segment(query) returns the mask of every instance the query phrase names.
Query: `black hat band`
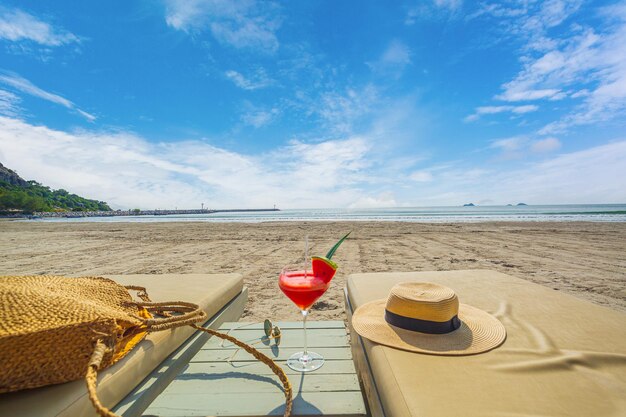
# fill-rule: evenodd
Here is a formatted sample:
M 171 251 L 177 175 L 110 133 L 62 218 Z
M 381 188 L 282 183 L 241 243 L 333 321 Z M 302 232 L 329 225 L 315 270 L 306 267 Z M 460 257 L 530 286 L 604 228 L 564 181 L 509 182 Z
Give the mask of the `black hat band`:
M 391 312 L 385 308 L 385 318 L 386 322 L 394 326 L 407 330 L 431 334 L 442 334 L 449 333 L 458 329 L 461 325 L 461 321 L 456 314 L 452 319 L 444 322 L 440 322 L 417 319 L 399 315 Z

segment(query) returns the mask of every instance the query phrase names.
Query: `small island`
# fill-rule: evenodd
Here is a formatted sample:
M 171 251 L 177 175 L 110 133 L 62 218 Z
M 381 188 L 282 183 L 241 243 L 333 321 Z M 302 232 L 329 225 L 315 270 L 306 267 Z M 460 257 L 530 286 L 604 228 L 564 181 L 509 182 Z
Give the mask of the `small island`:
M 528 204 L 524 203 L 521 202 L 516 205 L 518 206 L 528 206 L 526 205 Z
M 467 203 L 462 206 L 464 207 L 473 207 L 476 205 L 472 203 Z

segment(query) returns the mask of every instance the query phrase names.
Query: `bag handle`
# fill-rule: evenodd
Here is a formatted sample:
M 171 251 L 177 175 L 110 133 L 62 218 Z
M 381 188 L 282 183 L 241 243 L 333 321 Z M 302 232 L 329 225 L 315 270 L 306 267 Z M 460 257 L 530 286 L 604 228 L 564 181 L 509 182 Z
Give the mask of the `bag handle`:
M 155 332 L 185 325 L 189 325 L 195 329 L 228 341 L 243 349 L 249 353 L 256 359 L 267 365 L 278 377 L 283 385 L 286 399 L 284 417 L 289 417 L 291 413 L 293 400 L 293 389 L 283 369 L 274 362 L 271 358 L 249 345 L 229 335 L 194 324 L 206 319 L 207 315 L 197 304 L 179 301 L 173 302 L 152 302 L 149 297 L 144 287 L 132 286 L 126 286 L 127 289 L 138 291 L 138 296 L 143 302 L 133 302 L 138 306 L 166 317 L 149 320 L 142 319 L 147 327 L 147 332 Z M 96 344 L 88 365 L 85 377 L 89 398 L 98 414 L 102 417 L 120 417 L 104 406 L 97 397 L 97 373 L 107 349 L 106 345 L 99 339 Z M 184 313 L 173 317 L 170 312 Z
M 206 319 L 208 315 L 196 304 L 182 301 L 166 302 L 133 302 L 134 305 L 144 308 L 150 312 L 165 316 L 161 318 L 142 319 L 146 327 L 148 332 L 152 332 L 161 331 L 190 324 L 193 324 Z M 178 315 L 171 315 L 172 312 L 183 313 Z
M 141 319 L 147 327 L 148 332 L 160 331 L 188 324 L 192 324 L 207 319 L 206 313 L 196 304 L 182 301 L 164 302 L 153 302 L 148 295 L 145 287 L 130 285 L 123 286 L 128 290 L 132 290 L 137 291 L 137 295 L 143 302 L 132 302 L 133 305 L 144 308 L 150 312 L 163 316 L 164 318 Z M 172 316 L 171 312 L 184 313 L 180 315 Z
M 97 395 L 97 371 L 101 363 L 107 348 L 105 344 L 99 338 L 89 361 L 85 378 L 89 398 L 98 414 L 102 417 L 121 417 L 112 412 L 101 403 Z
M 137 291 L 137 296 L 146 302 L 150 302 L 151 301 L 147 293 L 147 291 L 145 287 L 138 286 L 132 285 L 126 285 L 123 287 L 128 290 L 132 290 Z
M 147 327 L 148 332 L 160 331 L 184 325 L 198 322 L 207 318 L 206 313 L 196 304 L 182 301 L 166 302 L 153 302 L 148 295 L 145 287 L 132 285 L 123 286 L 128 290 L 132 290 L 137 291 L 137 295 L 143 302 L 134 302 L 131 304 L 144 308 L 149 311 L 165 317 L 163 318 L 141 319 Z M 180 315 L 172 316 L 171 312 L 184 313 Z

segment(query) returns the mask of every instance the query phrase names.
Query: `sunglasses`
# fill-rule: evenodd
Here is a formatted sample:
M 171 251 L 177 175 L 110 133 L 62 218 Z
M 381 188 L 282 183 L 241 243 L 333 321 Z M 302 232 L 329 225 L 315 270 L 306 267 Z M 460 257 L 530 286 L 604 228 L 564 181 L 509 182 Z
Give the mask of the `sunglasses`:
M 266 341 L 274 340 L 275 345 L 279 347 L 281 340 L 281 330 L 278 325 L 274 325 L 268 318 L 264 322 L 264 329 L 265 337 L 262 337 L 262 339 L 248 345 L 252 346 Z M 230 363 L 241 349 L 242 348 L 237 348 L 233 353 L 226 361 L 226 362 Z
M 272 324 L 272 322 L 268 319 L 267 318 L 264 322 L 264 332 L 267 338 L 271 340 L 273 338 L 277 346 L 280 345 L 281 337 L 281 331 L 279 327 Z

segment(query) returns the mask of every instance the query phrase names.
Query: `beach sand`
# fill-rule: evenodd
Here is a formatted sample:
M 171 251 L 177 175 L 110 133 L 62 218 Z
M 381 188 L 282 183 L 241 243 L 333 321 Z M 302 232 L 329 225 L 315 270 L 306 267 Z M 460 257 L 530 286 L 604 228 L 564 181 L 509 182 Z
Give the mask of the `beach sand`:
M 0 275 L 51 274 L 86 275 L 122 274 L 206 273 L 241 272 L 249 289 L 249 301 L 242 320 L 260 321 L 267 317 L 276 320 L 300 320 L 299 310 L 278 290 L 277 279 L 281 266 L 302 261 L 305 235 L 309 235 L 311 254 L 324 255 L 337 239 L 351 229 L 353 234 L 340 248 L 334 258 L 340 268 L 329 290 L 313 308 L 311 320 L 344 319 L 342 291 L 347 274 L 362 272 L 451 270 L 460 269 L 490 269 L 502 272 L 615 309 L 626 311 L 626 223 L 595 223 L 561 222 L 442 224 L 371 222 L 299 222 L 244 224 L 236 223 L 69 223 L 0 221 Z

